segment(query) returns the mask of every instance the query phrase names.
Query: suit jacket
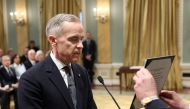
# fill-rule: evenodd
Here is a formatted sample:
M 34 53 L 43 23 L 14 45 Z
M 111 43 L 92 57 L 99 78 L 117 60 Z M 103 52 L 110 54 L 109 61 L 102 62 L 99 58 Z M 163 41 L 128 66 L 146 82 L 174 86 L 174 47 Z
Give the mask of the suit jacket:
M 159 100 L 154 100 L 148 104 L 146 109 L 170 109 L 162 100 L 158 99 Z
M 22 55 L 21 58 L 22 63 L 28 60 L 28 58 L 24 55 Z
M 74 109 L 74 106 L 67 87 L 61 74 L 57 67 L 49 55 L 49 56 L 45 58 L 45 59 L 34 66 L 25 72 L 21 77 L 19 81 L 18 95 L 18 99 L 19 109 L 31 109 Z M 71 64 L 75 80 L 76 91 L 77 101 L 77 109 L 97 109 L 95 102 L 94 102 L 90 84 L 87 71 L 86 71 L 84 67 L 79 66 L 78 64 L 73 63 Z
M 1 67 L 0 70 L 0 75 L 2 79 L 2 87 L 6 86 L 4 85 L 9 85 L 11 87 L 13 83 L 17 83 L 18 81 L 16 77 L 16 74 L 14 69 L 10 67 L 11 71 L 12 71 L 12 75 L 10 76 L 5 68 L 6 67 Z
M 83 57 L 83 61 L 86 60 L 86 56 L 89 55 L 87 53 L 91 54 L 92 61 L 96 60 L 95 59 L 96 48 L 96 44 L 94 40 L 91 40 L 89 47 L 89 50 L 87 46 L 87 41 L 85 41 L 87 40 L 83 41 L 83 51 L 82 49 Z
M 28 60 L 27 59 L 24 63 L 24 65 L 26 69 L 27 70 L 33 66 L 31 62 Z

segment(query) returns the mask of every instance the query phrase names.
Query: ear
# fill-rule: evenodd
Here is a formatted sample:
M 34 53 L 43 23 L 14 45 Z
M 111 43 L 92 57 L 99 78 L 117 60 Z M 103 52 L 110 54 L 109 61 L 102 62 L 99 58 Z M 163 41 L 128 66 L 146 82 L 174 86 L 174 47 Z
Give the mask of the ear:
M 49 41 L 52 46 L 55 46 L 57 43 L 57 41 L 55 37 L 56 36 L 50 35 L 48 38 Z

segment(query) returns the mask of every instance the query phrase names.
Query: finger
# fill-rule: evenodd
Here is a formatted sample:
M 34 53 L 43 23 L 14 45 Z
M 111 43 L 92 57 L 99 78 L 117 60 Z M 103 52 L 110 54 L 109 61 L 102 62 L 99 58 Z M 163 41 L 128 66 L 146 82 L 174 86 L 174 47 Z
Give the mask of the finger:
M 144 76 L 142 72 L 143 71 L 137 71 L 136 75 L 139 79 L 140 78 Z
M 138 78 L 136 75 L 134 77 L 133 75 L 133 80 L 136 82 Z
M 164 92 L 162 93 L 169 91 L 167 90 L 162 90 L 161 93 Z
M 171 95 L 175 92 L 174 91 L 162 90 L 160 94 L 163 95 Z
M 167 105 L 170 101 L 171 103 L 171 100 L 162 96 L 160 96 L 160 99 L 166 103 Z
M 145 68 L 142 68 L 140 69 L 143 74 L 143 75 L 147 76 L 151 76 L 153 75 L 149 72 L 150 71 Z

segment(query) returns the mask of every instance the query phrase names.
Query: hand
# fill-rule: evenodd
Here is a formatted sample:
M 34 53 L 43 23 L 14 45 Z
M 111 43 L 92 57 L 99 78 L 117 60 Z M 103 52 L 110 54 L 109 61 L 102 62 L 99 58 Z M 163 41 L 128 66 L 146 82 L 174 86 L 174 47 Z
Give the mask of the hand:
M 12 84 L 13 89 L 14 88 L 18 88 L 18 85 L 20 84 L 16 83 L 14 84 Z
M 5 85 L 4 87 L 0 87 L 0 90 L 8 91 L 9 89 L 9 85 Z
M 134 89 L 136 93 L 137 98 L 141 101 L 145 98 L 148 97 L 156 95 L 158 95 L 157 92 L 156 84 L 154 79 L 152 75 L 147 69 L 143 68 L 141 68 L 136 74 L 133 78 L 133 79 L 135 82 Z
M 90 61 L 93 59 L 91 59 L 91 55 L 87 55 L 86 58 L 89 62 Z
M 172 91 L 162 90 L 160 94 L 160 99 L 161 99 L 168 105 L 173 109 L 189 109 L 188 106 L 189 108 L 189 104 L 185 102 L 178 96 L 176 92 Z

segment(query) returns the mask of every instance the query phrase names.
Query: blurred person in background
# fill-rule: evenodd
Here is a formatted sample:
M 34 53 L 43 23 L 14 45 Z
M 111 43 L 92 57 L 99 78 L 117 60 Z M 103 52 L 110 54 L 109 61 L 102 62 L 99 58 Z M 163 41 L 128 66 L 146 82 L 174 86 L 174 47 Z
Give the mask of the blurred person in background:
M 15 55 L 15 51 L 11 48 L 9 48 L 9 51 L 8 49 L 7 54 L 10 58 L 10 59 Z
M 83 45 L 84 47 L 82 51 L 83 55 L 83 56 L 82 58 L 84 67 L 86 68 L 89 74 L 90 79 L 92 87 L 94 85 L 93 81 L 93 77 L 94 73 L 93 68 L 95 60 L 96 46 L 96 45 L 95 41 L 91 39 L 91 34 L 92 33 L 88 32 L 86 34 L 86 40 L 83 41 Z
M 39 49 L 36 45 L 35 47 L 35 41 L 31 40 L 29 43 L 28 49 L 31 50 L 29 49 L 34 49 L 36 53 Z
M 38 50 L 36 53 L 35 57 L 36 63 L 37 63 L 43 60 L 44 58 L 44 54 L 42 50 Z
M 28 58 L 28 51 L 29 51 L 28 47 L 25 47 L 24 49 L 24 53 L 21 57 L 22 62 L 25 62 Z
M 8 105 L 10 105 L 10 95 L 13 95 L 14 97 L 15 109 L 18 109 L 17 95 L 18 81 L 16 77 L 16 74 L 14 69 L 10 67 L 11 62 L 10 61 L 10 57 L 7 55 L 6 55 L 2 57 L 2 65 L 3 65 L 0 69 L 0 75 L 2 83 L 1 85 L 3 85 L 0 87 L 4 87 L 7 89 L 5 90 L 9 92 Z
M 20 56 L 17 54 L 16 54 L 12 57 L 11 61 L 11 65 L 9 66 L 15 69 L 16 76 L 18 80 L 19 80 L 21 76 L 26 70 L 25 66 L 24 65 L 21 60 Z
M 36 52 L 32 49 L 28 51 L 28 60 L 24 62 L 24 63 L 26 70 L 27 70 L 36 64 L 35 60 L 35 56 Z
M 9 96 L 8 87 L 2 87 L 2 81 L 3 81 L 1 77 L 0 78 L 0 91 L 1 105 L 1 109 L 9 109 L 9 101 L 8 103 L 9 99 Z

